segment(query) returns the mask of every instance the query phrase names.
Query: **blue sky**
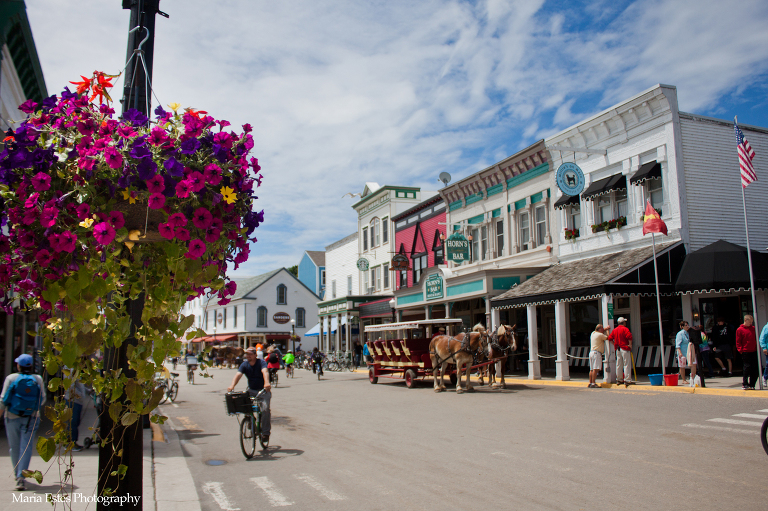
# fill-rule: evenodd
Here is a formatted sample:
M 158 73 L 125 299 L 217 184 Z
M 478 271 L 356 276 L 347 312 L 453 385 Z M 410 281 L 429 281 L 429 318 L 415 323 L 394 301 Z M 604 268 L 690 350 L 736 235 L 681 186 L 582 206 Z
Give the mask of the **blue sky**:
M 260 0 L 162 0 L 160 9 L 170 14 L 170 19 L 158 17 L 155 47 L 154 90 L 163 105 L 172 102 L 203 109 L 238 126 L 248 122 L 254 126 L 255 150 L 265 177 L 256 208 L 265 210 L 265 222 L 256 232 L 258 240 L 237 276 L 253 275 L 298 263 L 304 250 L 319 250 L 357 230 L 357 220 L 346 192 L 361 192 L 366 181 L 414 186 L 436 191 L 439 172 L 448 171 L 455 181 L 486 167 L 544 137 L 549 136 L 658 83 L 677 85 L 680 110 L 727 119 L 738 114 L 740 123 L 768 127 L 768 3 L 763 0 L 518 1 L 494 0 L 473 2 L 450 0 L 401 1 L 291 0 L 279 3 Z M 69 81 L 97 69 L 114 73 L 124 68 L 129 16 L 118 0 L 27 0 L 27 9 L 49 92 L 57 92 Z

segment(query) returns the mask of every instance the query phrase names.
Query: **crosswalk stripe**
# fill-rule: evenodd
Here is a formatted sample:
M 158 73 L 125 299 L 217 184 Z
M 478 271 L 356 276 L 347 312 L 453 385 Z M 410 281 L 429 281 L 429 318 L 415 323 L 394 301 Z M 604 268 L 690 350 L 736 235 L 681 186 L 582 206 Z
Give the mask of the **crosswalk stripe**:
M 255 477 L 250 480 L 263 491 L 273 507 L 280 507 L 289 506 L 293 504 L 277 489 L 272 481 L 270 481 L 268 477 Z
M 707 421 L 738 425 L 744 425 L 760 427 L 762 426 L 762 423 L 758 422 L 738 420 L 721 418 L 714 418 L 712 419 L 707 419 Z
M 690 428 L 709 429 L 723 431 L 738 433 L 750 434 L 751 435 L 755 434 L 759 434 L 759 432 L 752 430 L 746 430 L 742 429 L 719 426 L 715 426 L 698 424 L 684 424 L 681 426 Z
M 203 492 L 211 496 L 223 511 L 240 511 L 240 508 L 233 507 L 223 490 L 221 482 L 205 482 L 202 487 Z
M 346 499 L 346 497 L 331 490 L 322 485 L 321 483 L 311 476 L 306 474 L 298 474 L 293 476 L 299 480 L 304 482 L 317 491 L 323 496 L 328 499 L 333 501 L 344 500 Z
M 735 414 L 732 416 L 737 417 L 748 418 L 764 420 L 768 415 L 766 414 L 760 415 L 756 414 L 742 413 L 738 413 L 740 414 Z
M 763 410 L 758 410 L 758 412 L 763 412 L 768 413 L 768 409 L 761 409 Z

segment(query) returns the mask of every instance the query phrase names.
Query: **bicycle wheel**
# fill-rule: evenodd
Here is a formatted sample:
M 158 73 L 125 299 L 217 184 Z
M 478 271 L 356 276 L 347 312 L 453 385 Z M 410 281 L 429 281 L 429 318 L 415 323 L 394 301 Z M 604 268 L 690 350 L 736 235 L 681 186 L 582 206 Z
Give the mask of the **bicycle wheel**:
M 768 453 L 768 418 L 766 418 L 763 423 L 761 429 L 760 438 L 761 436 L 761 443 L 767 455 Z
M 261 412 L 258 412 L 258 420 L 257 424 L 256 429 L 258 436 L 259 442 L 263 450 L 267 449 L 269 444 L 269 440 L 267 437 L 266 441 L 261 433 Z
M 278 380 L 279 380 L 278 376 L 278 372 L 276 371 L 275 370 L 274 377 L 274 381 L 273 386 L 276 387 L 278 386 Z
M 347 363 L 346 367 L 350 372 L 354 372 L 355 370 L 355 368 L 353 364 L 351 363 Z
M 251 459 L 255 453 L 255 444 L 257 432 L 255 431 L 254 422 L 254 417 L 251 415 L 246 415 L 241 422 L 240 440 L 241 450 L 247 459 Z
M 168 397 L 170 398 L 171 402 L 174 402 L 178 395 L 179 385 L 178 387 L 178 382 L 174 381 L 171 385 L 170 391 L 168 393 Z
M 159 386 L 163 388 L 163 395 L 160 401 L 159 400 L 159 404 L 162 404 L 166 402 L 169 396 L 169 393 L 167 388 L 165 384 L 161 384 L 163 385 Z

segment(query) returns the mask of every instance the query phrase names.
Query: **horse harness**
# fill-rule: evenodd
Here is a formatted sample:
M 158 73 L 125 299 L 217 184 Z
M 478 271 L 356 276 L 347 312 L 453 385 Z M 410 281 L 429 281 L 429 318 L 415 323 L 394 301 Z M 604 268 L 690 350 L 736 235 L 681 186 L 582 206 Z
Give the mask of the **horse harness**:
M 497 331 L 494 331 L 492 335 L 489 343 L 490 347 L 496 350 L 506 356 L 508 351 L 512 351 L 512 347 L 511 343 L 507 342 L 507 346 L 503 347 L 499 344 L 499 340 Z
M 470 335 L 466 335 L 461 341 L 458 341 L 455 337 L 451 336 L 449 340 L 449 347 L 450 345 L 450 341 L 460 342 L 460 348 L 456 351 L 449 354 L 445 359 L 441 359 L 436 350 L 430 352 L 436 359 L 435 369 L 451 359 L 454 364 L 458 364 L 455 355 L 462 352 L 465 352 L 473 356 L 473 360 L 476 353 L 485 348 L 481 348 L 473 351 L 471 347 Z M 481 334 L 481 344 L 483 335 Z

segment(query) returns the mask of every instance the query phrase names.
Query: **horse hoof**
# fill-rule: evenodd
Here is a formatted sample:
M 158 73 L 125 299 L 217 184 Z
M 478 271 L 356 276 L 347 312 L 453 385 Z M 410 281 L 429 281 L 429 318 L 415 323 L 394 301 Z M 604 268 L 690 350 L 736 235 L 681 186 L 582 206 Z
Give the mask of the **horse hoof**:
M 465 391 L 463 389 L 459 388 L 457 388 L 456 391 L 457 394 L 463 394 Z
M 507 389 L 506 384 L 501 384 L 497 387 L 501 389 L 506 389 L 506 387 Z
M 468 392 L 473 392 L 475 391 L 474 387 L 468 386 L 466 390 Z

